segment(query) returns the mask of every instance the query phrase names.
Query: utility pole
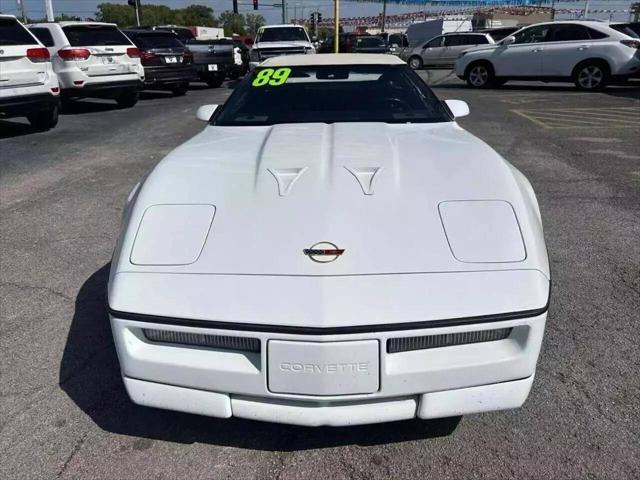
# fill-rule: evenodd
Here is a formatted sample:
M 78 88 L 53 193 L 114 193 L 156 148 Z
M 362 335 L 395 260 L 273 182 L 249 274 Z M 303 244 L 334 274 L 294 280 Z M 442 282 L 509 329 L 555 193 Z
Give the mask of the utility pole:
M 53 8 L 52 4 L 52 0 L 45 0 L 45 6 L 47 21 L 49 22 L 53 22 L 54 20 Z
M 21 7 L 21 11 L 23 23 L 27 23 L 27 19 L 25 11 L 25 7 L 24 2 L 26 0 L 18 0 L 18 4 L 19 3 Z
M 555 19 L 555 0 L 552 0 L 551 11 L 551 20 L 554 21 Z
M 286 24 L 287 23 L 286 6 L 286 0 L 282 0 L 281 4 L 282 12 L 282 24 Z
M 381 31 L 381 33 L 385 33 L 386 16 L 387 0 L 383 0 L 382 20 Z
M 585 0 L 585 4 L 584 11 L 583 19 L 587 19 L 587 17 L 589 9 L 589 0 Z
M 334 53 L 339 53 L 339 0 L 334 0 Z

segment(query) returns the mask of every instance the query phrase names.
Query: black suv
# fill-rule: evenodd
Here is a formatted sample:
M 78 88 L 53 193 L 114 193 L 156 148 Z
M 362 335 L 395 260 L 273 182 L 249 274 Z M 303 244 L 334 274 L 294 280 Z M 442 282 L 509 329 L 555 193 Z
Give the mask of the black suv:
M 188 89 L 189 82 L 197 79 L 196 72 L 193 63 L 193 55 L 178 38 L 176 34 L 166 31 L 140 29 L 122 30 L 140 50 L 140 57 L 145 73 L 144 87 L 152 89 L 165 89 L 170 90 L 176 95 L 184 95 Z

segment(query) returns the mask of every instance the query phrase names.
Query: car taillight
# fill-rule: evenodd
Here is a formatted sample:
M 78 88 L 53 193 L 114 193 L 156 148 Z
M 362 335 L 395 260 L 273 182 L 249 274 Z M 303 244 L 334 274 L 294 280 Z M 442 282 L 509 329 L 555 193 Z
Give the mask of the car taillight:
M 58 51 L 58 56 L 66 61 L 83 59 L 87 59 L 91 56 L 91 52 L 87 49 L 75 48 L 69 49 L 62 49 Z
M 626 46 L 637 49 L 640 49 L 640 41 L 638 40 L 622 40 L 619 42 Z
M 145 64 L 156 58 L 155 54 L 151 52 L 143 50 L 139 52 L 140 54 L 141 64 Z
M 44 62 L 49 61 L 50 57 L 48 50 L 45 48 L 32 48 L 27 50 L 26 55 L 29 60 L 35 63 L 40 62 Z
M 185 52 L 183 55 L 183 63 L 193 63 L 193 54 L 190 52 Z
M 134 47 L 129 47 L 131 48 L 127 48 L 127 55 L 132 58 L 140 58 L 140 51 L 139 49 Z

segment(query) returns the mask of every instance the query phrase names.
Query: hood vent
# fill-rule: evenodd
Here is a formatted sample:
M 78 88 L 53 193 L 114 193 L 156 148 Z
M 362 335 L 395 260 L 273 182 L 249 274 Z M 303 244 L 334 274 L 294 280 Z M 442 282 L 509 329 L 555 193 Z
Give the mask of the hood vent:
M 287 196 L 290 192 L 293 185 L 307 169 L 307 166 L 302 168 L 292 168 L 270 169 L 267 170 L 273 175 L 277 182 L 279 194 L 281 196 Z
M 351 168 L 345 166 L 345 169 L 349 171 L 358 181 L 365 195 L 373 195 L 376 181 L 378 177 L 378 174 L 382 171 L 383 167 L 367 167 Z
M 513 328 L 505 328 L 501 329 L 465 332 L 449 334 L 397 338 L 392 338 L 387 340 L 387 353 L 394 353 L 460 345 L 501 340 L 506 339 L 510 334 Z
M 146 338 L 154 342 L 172 344 L 176 344 L 230 350 L 259 353 L 261 349 L 260 339 L 256 338 L 244 337 L 201 334 L 185 332 L 164 330 L 148 329 L 142 329 Z

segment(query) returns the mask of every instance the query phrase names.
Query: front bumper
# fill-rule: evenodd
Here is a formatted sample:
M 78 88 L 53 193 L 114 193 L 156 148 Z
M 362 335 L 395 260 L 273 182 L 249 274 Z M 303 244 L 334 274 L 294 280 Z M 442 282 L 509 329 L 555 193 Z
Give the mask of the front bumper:
M 125 386 L 131 399 L 137 404 L 211 416 L 227 418 L 233 416 L 257 420 L 311 426 L 329 425 L 336 426 L 384 422 L 414 418 L 428 419 L 520 407 L 526 399 L 532 384 L 546 320 L 546 312 L 532 317 L 474 324 L 456 324 L 412 330 L 391 330 L 329 335 L 303 334 L 269 331 L 252 331 L 169 324 L 119 318 L 117 312 L 112 312 L 111 323 Z M 312 342 L 329 345 L 339 342 L 376 341 L 379 349 L 378 388 L 373 393 L 340 395 L 324 394 L 305 395 L 272 392 L 268 362 L 271 341 Z M 511 334 L 503 340 L 392 353 L 387 352 L 387 340 L 391 338 L 466 332 L 511 327 Z M 262 351 L 254 353 L 152 342 L 143 333 L 142 328 L 207 334 L 258 338 Z

